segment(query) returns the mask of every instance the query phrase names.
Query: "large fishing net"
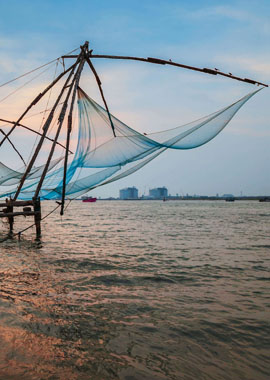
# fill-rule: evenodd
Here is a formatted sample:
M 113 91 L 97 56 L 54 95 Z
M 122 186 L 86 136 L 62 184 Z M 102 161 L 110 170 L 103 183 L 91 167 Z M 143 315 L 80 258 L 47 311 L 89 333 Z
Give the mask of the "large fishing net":
M 95 188 L 123 178 L 137 171 L 167 149 L 190 149 L 198 147 L 210 141 L 226 126 L 236 113 L 247 101 L 261 89 L 254 91 L 227 107 L 219 111 L 195 121 L 175 128 L 160 132 L 147 134 L 141 134 L 111 115 L 111 121 L 106 110 L 89 97 L 83 90 L 78 88 L 79 127 L 77 147 L 73 158 L 68 164 L 66 178 L 66 198 L 73 199 Z M 40 192 L 41 199 L 57 199 L 61 197 L 63 186 L 63 171 L 62 158 L 56 158 L 51 162 Z M 0 163 L 0 189 L 3 189 L 0 197 L 13 197 L 16 192 L 17 187 L 23 175 L 24 169 L 14 170 Z M 19 195 L 19 199 L 29 199 L 33 197 L 43 169 L 44 165 L 32 168 Z M 112 121 L 115 131 L 115 137 L 111 126 Z

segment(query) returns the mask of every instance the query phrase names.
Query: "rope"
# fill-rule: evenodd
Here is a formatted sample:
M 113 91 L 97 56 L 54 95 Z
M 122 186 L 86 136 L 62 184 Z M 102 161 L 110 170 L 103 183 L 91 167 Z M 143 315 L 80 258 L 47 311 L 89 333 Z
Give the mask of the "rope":
M 2 102 L 15 93 L 31 82 L 35 79 L 37 78 L 45 72 L 51 68 L 49 67 L 48 67 L 37 75 L 32 78 L 28 81 L 24 83 L 24 84 L 13 91 L 6 96 L 4 98 L 0 99 L 0 102 Z
M 42 114 L 50 111 L 53 107 L 51 107 L 46 109 L 45 109 L 37 113 L 29 115 L 29 116 L 24 117 L 24 120 L 30 118 L 31 118 L 40 114 Z M 63 104 L 65 102 L 60 102 L 57 106 L 56 108 Z
M 7 139 L 13 148 L 19 156 L 23 162 L 24 164 L 25 167 L 26 165 L 26 164 L 22 156 L 18 150 L 17 150 L 15 146 L 12 142 L 8 136 Z M 6 134 L 1 128 L 0 131 L 5 137 L 6 135 Z
M 50 101 L 53 88 L 54 87 L 52 87 L 49 92 L 49 96 L 48 97 L 47 102 L 43 115 L 39 130 L 40 130 L 43 124 L 45 118 L 45 114 L 48 107 Z M 57 69 L 58 67 L 59 61 L 58 59 L 55 67 L 55 70 L 53 78 L 53 82 L 55 80 L 56 76 Z
M 73 199 L 70 199 L 68 204 L 66 206 L 64 210 L 65 212 L 71 203 Z M 60 205 L 59 204 L 59 206 L 60 206 Z
M 19 76 L 4 83 L 0 85 L 0 88 L 19 79 L 32 73 L 50 64 L 55 62 L 61 58 L 62 57 L 59 57 L 55 59 L 36 68 Z M 68 55 L 72 53 L 77 50 L 79 50 L 79 48 L 77 48 L 66 54 L 67 55 Z

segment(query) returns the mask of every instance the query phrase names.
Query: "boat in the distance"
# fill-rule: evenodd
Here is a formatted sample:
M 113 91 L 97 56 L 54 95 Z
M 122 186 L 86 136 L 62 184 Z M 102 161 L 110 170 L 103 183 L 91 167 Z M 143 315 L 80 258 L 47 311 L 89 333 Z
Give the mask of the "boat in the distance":
M 92 203 L 97 201 L 97 199 L 98 198 L 89 196 L 85 196 L 83 197 L 82 198 L 82 202 L 92 202 Z

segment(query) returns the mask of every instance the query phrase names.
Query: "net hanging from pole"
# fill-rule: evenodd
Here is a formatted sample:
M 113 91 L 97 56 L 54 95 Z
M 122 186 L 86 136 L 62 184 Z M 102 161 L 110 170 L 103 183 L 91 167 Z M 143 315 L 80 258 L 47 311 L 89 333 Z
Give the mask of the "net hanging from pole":
M 78 88 L 78 105 L 79 121 L 78 140 L 75 153 L 67 166 L 66 177 L 66 198 L 73 199 L 95 188 L 115 181 L 125 177 L 137 171 L 167 149 L 178 149 L 183 150 L 196 148 L 208 142 L 220 133 L 244 104 L 262 88 L 253 91 L 234 103 L 212 114 L 185 125 L 163 131 L 145 135 L 138 132 L 125 124 L 111 114 L 87 95 L 82 89 Z M 40 199 L 60 199 L 63 188 L 63 171 L 62 158 L 52 160 L 40 192 Z M 4 186 L 9 187 L 0 193 L 0 197 L 13 196 L 16 192 L 16 188 L 23 174 L 20 170 L 16 171 L 0 163 L 0 189 Z M 41 174 L 44 166 L 39 166 L 31 169 L 17 199 L 31 199 L 34 195 Z M 111 127 L 111 121 L 114 126 L 114 133 Z

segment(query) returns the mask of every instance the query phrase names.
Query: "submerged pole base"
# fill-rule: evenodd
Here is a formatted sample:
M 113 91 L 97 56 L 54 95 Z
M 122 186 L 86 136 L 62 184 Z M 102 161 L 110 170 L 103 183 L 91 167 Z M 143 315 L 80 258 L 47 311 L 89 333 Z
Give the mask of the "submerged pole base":
M 40 197 L 36 198 L 38 199 L 33 198 L 34 212 L 34 218 L 36 230 L 36 239 L 38 239 L 39 240 L 41 236 L 41 212 Z

